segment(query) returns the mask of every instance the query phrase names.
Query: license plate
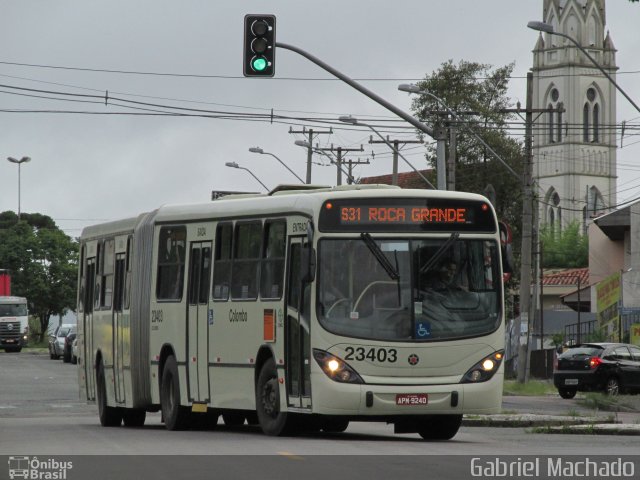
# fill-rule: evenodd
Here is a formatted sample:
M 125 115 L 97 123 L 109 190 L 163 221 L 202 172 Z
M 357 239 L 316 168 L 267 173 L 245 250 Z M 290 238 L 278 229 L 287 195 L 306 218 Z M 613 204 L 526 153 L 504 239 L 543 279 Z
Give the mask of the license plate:
M 9 339 L 5 340 L 5 343 L 14 343 L 14 340 L 12 339 Z
M 407 406 L 428 405 L 428 394 L 396 394 L 396 405 L 403 406 Z
M 579 382 L 578 379 L 565 379 L 564 385 L 578 385 Z

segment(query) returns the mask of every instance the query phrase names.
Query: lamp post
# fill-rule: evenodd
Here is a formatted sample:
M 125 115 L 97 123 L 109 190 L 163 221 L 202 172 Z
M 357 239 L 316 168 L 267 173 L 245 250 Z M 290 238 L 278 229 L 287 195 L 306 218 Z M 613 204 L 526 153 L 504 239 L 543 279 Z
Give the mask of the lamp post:
M 232 168 L 241 169 L 246 171 L 257 181 L 265 188 L 265 190 L 269 191 L 269 188 L 254 174 L 248 168 L 240 166 L 238 163 L 234 162 L 227 162 L 226 161 L 225 166 Z
M 341 172 L 345 174 L 349 182 L 355 183 L 355 180 L 351 174 L 343 168 L 341 164 L 338 164 L 338 162 L 328 154 L 322 150 L 316 148 L 312 146 L 309 142 L 302 140 L 295 140 L 295 145 L 308 149 L 314 152 L 325 156 L 329 159 L 330 163 L 337 165 L 340 168 Z
M 367 127 L 370 129 L 391 148 L 393 152 L 401 157 L 432 189 L 436 189 L 423 174 L 410 162 L 400 153 L 398 149 L 381 135 L 374 127 L 368 124 L 360 122 L 358 119 L 353 117 L 349 115 L 350 116 L 340 116 L 339 121 L 353 125 L 359 125 Z M 394 177 L 398 176 L 397 175 L 397 163 L 394 163 Z
M 527 23 L 527 27 L 536 31 L 537 31 L 566 38 L 574 44 L 615 87 L 634 107 L 640 113 L 640 108 L 614 80 L 586 50 L 575 39 L 568 35 L 560 32 L 555 32 L 553 25 L 544 22 L 536 21 L 531 21 Z
M 32 160 L 29 156 L 24 156 L 19 160 L 12 157 L 8 157 L 7 160 L 12 163 L 18 164 L 18 221 L 20 221 L 21 215 L 21 167 L 22 163 L 26 163 Z
M 274 154 L 267 152 L 263 151 L 263 149 L 259 147 L 251 147 L 248 152 L 255 153 L 269 155 L 273 157 L 279 162 L 291 173 L 302 183 L 305 184 L 305 181 L 300 177 L 289 167 L 278 157 Z

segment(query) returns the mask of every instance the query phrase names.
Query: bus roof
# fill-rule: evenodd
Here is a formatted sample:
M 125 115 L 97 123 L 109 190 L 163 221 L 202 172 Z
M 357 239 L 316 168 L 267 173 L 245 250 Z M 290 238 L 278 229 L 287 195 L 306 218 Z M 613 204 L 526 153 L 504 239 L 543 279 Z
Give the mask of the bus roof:
M 277 187 L 266 194 L 230 195 L 206 203 L 165 205 L 153 212 L 140 214 L 139 216 L 88 227 L 83 230 L 80 238 L 87 239 L 107 234 L 114 235 L 131 233 L 146 216 L 152 215 L 155 223 L 163 223 L 239 216 L 279 214 L 295 212 L 312 216 L 317 213 L 325 200 L 354 197 L 424 197 L 439 198 L 455 196 L 455 198 L 483 201 L 488 201 L 485 197 L 473 193 L 418 189 L 402 189 L 396 186 L 369 184 L 356 184 L 333 187 L 299 185 L 297 189 L 292 186 Z

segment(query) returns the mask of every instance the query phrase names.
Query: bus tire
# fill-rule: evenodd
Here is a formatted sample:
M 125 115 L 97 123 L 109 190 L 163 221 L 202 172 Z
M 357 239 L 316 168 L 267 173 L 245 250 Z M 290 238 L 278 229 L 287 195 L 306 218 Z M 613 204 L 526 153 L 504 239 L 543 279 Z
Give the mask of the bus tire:
M 279 386 L 276 368 L 274 360 L 271 358 L 264 363 L 261 369 L 257 380 L 256 389 L 256 411 L 260 426 L 264 433 L 271 436 L 277 436 L 286 435 L 291 428 L 287 412 L 280 412 L 280 403 Z
M 111 427 L 120 426 L 122 422 L 122 414 L 120 409 L 116 407 L 109 407 L 107 404 L 107 400 L 106 383 L 103 362 L 99 361 L 96 371 L 97 396 L 98 410 L 100 422 L 103 427 Z
M 144 425 L 146 417 L 146 411 L 142 409 L 125 408 L 122 413 L 123 418 L 123 422 L 126 427 L 141 427 Z
M 462 415 L 435 415 L 423 421 L 420 424 L 418 432 L 421 437 L 426 440 L 448 440 L 454 437 L 458 431 L 462 421 Z
M 180 406 L 180 389 L 177 365 L 175 357 L 172 355 L 167 358 L 163 371 L 160 396 L 162 413 L 164 419 L 165 427 L 170 430 L 186 430 L 189 426 L 189 421 L 190 413 L 188 408 Z

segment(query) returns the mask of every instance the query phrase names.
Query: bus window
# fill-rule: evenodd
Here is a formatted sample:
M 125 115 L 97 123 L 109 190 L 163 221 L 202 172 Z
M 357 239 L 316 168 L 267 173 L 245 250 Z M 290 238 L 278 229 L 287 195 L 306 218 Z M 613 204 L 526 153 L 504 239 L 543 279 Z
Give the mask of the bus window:
M 262 258 L 261 275 L 261 285 L 260 294 L 262 298 L 275 299 L 279 299 L 282 295 L 282 289 L 284 269 L 286 226 L 286 222 L 282 221 L 276 221 L 274 222 L 266 222 L 264 234 L 264 245 Z
M 261 222 L 248 222 L 246 223 L 236 223 L 236 230 L 235 253 L 232 268 L 232 287 L 231 291 L 232 299 L 256 299 L 258 291 L 258 283 L 260 259 L 260 248 L 262 236 Z
M 104 241 L 104 249 L 102 257 L 103 262 L 102 266 L 101 299 L 100 307 L 106 309 L 111 308 L 113 293 L 114 260 L 115 242 L 114 238 Z
M 184 278 L 185 263 L 186 229 L 183 227 L 163 227 L 160 231 L 160 235 L 158 257 L 158 270 L 156 288 L 156 295 L 158 300 L 175 300 L 180 301 L 182 297 Z
M 216 300 L 227 300 L 229 295 L 229 290 L 231 270 L 232 234 L 232 224 L 222 224 L 217 226 L 215 245 L 214 275 L 213 286 L 213 298 Z

